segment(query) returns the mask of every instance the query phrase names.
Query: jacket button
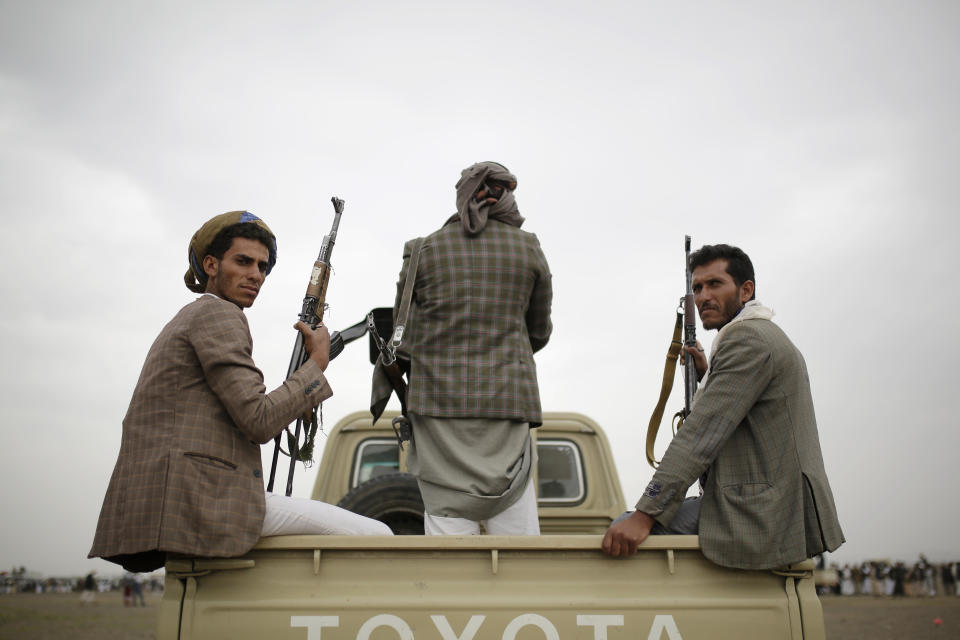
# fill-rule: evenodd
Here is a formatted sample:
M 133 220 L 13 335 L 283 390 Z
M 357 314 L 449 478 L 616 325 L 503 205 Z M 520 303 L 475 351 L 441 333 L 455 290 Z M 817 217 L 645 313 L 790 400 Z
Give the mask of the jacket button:
M 259 478 L 263 477 L 262 476 L 262 474 L 261 470 L 257 469 L 256 468 L 253 472 L 254 477 Z

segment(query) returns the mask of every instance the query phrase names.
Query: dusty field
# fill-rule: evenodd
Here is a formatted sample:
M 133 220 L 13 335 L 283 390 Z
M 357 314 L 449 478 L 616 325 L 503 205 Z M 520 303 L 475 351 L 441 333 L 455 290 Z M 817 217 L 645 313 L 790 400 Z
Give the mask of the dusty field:
M 885 598 L 866 596 L 827 596 L 820 599 L 823 606 L 828 640 L 924 640 L 928 639 L 949 640 L 960 640 L 960 597 L 954 596 Z M 943 622 L 938 626 L 933 621 L 939 618 Z
M 86 640 L 151 640 L 155 638 L 155 629 L 160 598 L 159 594 L 145 594 L 146 607 L 124 607 L 121 592 L 98 593 L 94 605 L 81 605 L 79 594 L 12 594 L 0 595 L 0 640 L 61 640 L 65 639 Z
M 68 594 L 59 595 L 14 594 L 0 596 L 0 640 L 58 640 L 62 639 L 89 640 L 146 640 L 155 638 L 155 627 L 160 595 L 147 594 L 147 608 L 124 607 L 120 593 L 98 594 L 97 605 L 81 606 L 78 595 Z M 887 598 L 826 596 L 822 599 L 828 640 L 955 640 L 960 638 L 960 597 L 910 598 L 891 599 Z M 932 621 L 936 618 L 942 619 L 942 624 L 938 626 Z

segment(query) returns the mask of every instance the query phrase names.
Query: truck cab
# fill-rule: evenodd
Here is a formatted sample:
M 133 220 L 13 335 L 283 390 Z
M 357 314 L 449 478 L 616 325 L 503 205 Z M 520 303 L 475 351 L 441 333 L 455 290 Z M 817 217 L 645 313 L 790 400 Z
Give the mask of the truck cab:
M 625 502 L 608 441 L 602 429 L 585 415 L 569 412 L 545 412 L 542 426 L 532 430 L 538 458 L 534 478 L 537 489 L 541 534 L 603 534 L 614 519 L 625 511 Z M 374 425 L 369 412 L 357 411 L 340 420 L 328 435 L 312 495 L 313 499 L 324 501 L 384 522 L 397 534 L 423 534 L 423 505 L 415 478 L 406 471 L 406 452 L 400 449 L 390 423 L 396 412 L 387 412 Z

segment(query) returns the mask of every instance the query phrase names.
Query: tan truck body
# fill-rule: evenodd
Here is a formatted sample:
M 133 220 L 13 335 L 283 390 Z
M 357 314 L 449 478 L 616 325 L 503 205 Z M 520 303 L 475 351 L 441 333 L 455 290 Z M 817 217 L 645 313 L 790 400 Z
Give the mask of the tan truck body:
M 244 557 L 227 559 L 169 557 L 158 629 L 158 639 L 285 638 L 304 640 L 555 640 L 571 638 L 594 640 L 792 639 L 823 640 L 825 636 L 821 606 L 814 589 L 813 560 L 778 571 L 743 571 L 720 568 L 703 557 L 696 536 L 652 536 L 643 543 L 635 556 L 627 559 L 610 559 L 600 551 L 601 533 L 625 508 L 605 435 L 595 423 L 579 414 L 548 414 L 536 437 L 549 465 L 541 460 L 538 487 L 554 497 L 540 498 L 541 536 L 425 537 L 421 535 L 370 537 L 324 536 L 287 536 L 264 538 Z M 388 420 L 379 428 L 371 427 L 369 415 L 357 413 L 345 418 L 330 432 L 313 496 L 332 503 L 374 478 L 381 466 L 385 478 L 403 469 L 402 457 L 391 459 L 388 448 L 375 444 L 385 439 L 397 448 Z M 580 477 L 571 480 L 570 458 L 580 463 Z
M 603 533 L 614 519 L 625 511 L 626 506 L 609 443 L 602 429 L 591 419 L 581 414 L 566 412 L 544 412 L 542 427 L 532 430 L 539 453 L 538 471 L 535 477 L 538 491 L 541 532 L 545 534 L 576 533 Z M 379 470 L 389 473 L 406 471 L 405 452 L 399 454 L 395 435 L 390 425 L 397 412 L 386 412 L 374 426 L 369 412 L 355 412 L 340 420 L 331 431 L 327 439 L 312 495 L 313 499 L 335 504 Z M 381 447 L 381 459 L 372 462 L 381 466 L 373 467 L 374 473 L 365 473 L 365 451 Z

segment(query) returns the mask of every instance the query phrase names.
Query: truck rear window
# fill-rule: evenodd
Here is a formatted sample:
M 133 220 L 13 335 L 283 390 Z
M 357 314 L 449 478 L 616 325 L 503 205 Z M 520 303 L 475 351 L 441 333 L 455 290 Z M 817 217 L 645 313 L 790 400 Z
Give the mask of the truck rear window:
M 359 444 L 356 461 L 351 482 L 351 489 L 373 478 L 398 471 L 398 448 L 396 439 L 368 439 Z
M 577 503 L 583 500 L 585 493 L 582 461 L 578 447 L 573 441 L 558 439 L 541 439 L 537 441 L 538 459 L 538 503 L 545 506 Z M 351 488 L 381 475 L 397 472 L 399 468 L 397 443 L 395 439 L 373 438 L 362 441 L 358 447 L 356 459 L 351 480 Z
M 584 485 L 583 467 L 579 449 L 573 441 L 539 439 L 538 444 L 538 503 L 544 506 L 577 503 L 583 500 L 585 494 Z

